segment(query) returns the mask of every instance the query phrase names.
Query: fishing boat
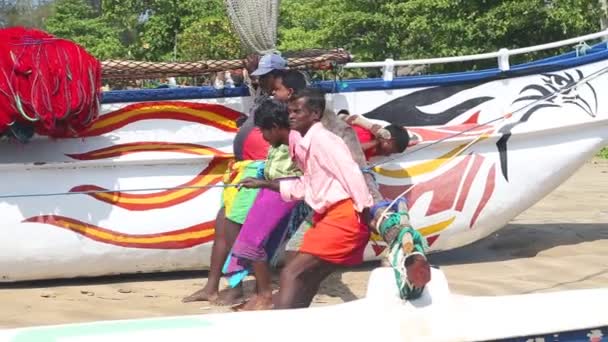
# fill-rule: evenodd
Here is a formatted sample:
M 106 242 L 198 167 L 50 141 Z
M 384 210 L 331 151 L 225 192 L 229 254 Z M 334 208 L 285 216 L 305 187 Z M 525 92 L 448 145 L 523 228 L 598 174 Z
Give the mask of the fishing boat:
M 287 337 L 290 341 L 333 340 L 372 340 L 440 342 L 463 341 L 550 341 L 561 342 L 588 341 L 597 342 L 604 341 L 608 330 L 608 318 L 605 314 L 605 309 L 608 305 L 608 289 L 576 290 L 548 293 L 490 297 L 474 297 L 452 294 L 442 272 L 432 268 L 432 278 L 421 298 L 405 303 L 400 298 L 390 268 L 378 268 L 371 273 L 366 298 L 342 304 L 290 310 L 247 312 L 169 317 L 149 319 L 98 322 L 52 326 L 34 327 L 0 331 L 0 341 L 13 342 L 46 341 L 122 341 L 145 340 L 163 341 L 167 340 L 198 341 L 202 338 L 211 340 L 240 341 L 247 339 L 259 340 L 254 335 L 259 332 L 265 341 L 284 341 Z M 315 328 L 302 330 L 303 324 Z
M 27 144 L 0 142 L 0 167 L 4 178 L 0 199 L 0 282 L 11 282 L 29 280 L 205 269 L 209 263 L 215 216 L 219 208 L 222 177 L 232 156 L 232 143 L 237 129 L 236 121 L 253 103 L 246 87 L 219 89 L 211 87 L 179 88 L 109 91 L 104 93 L 99 117 L 76 138 L 33 137 Z M 403 196 L 408 200 L 413 225 L 427 237 L 431 252 L 461 247 L 492 234 L 560 185 L 607 143 L 608 137 L 608 101 L 599 93 L 608 86 L 608 48 L 604 43 L 524 64 L 510 66 L 508 56 L 585 42 L 608 35 L 606 31 L 554 43 L 478 55 L 423 60 L 346 63 L 345 68 L 383 68 L 383 78 L 323 81 L 312 84 L 327 91 L 328 104 L 335 112 L 344 109 L 379 123 L 395 123 L 405 126 L 415 139 L 405 153 L 372 161 L 377 180 L 385 197 Z M 472 60 L 496 57 L 498 68 L 448 74 L 394 77 L 395 67 Z M 366 260 L 378 259 L 386 247 L 378 236 L 372 236 L 365 255 Z

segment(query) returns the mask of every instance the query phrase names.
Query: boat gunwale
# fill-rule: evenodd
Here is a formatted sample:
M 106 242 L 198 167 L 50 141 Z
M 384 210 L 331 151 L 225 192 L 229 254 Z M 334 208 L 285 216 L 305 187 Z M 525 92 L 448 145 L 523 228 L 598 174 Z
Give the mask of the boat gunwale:
M 472 71 L 466 71 L 428 75 L 409 76 L 397 77 L 388 81 L 382 78 L 359 79 L 323 81 L 314 82 L 313 86 L 318 87 L 329 93 L 344 93 L 365 91 L 406 89 L 459 84 L 481 83 L 520 77 L 549 72 L 555 72 L 593 63 L 608 59 L 608 42 L 595 43 L 586 54 L 577 56 L 574 51 L 511 66 L 508 71 L 494 68 Z M 238 97 L 250 97 L 248 89 L 245 85 L 233 88 L 216 89 L 210 86 L 180 88 L 140 89 L 105 91 L 102 96 L 102 104 L 108 104 L 170 100 L 226 99 Z M 604 33 L 608 36 L 608 30 L 594 34 Z

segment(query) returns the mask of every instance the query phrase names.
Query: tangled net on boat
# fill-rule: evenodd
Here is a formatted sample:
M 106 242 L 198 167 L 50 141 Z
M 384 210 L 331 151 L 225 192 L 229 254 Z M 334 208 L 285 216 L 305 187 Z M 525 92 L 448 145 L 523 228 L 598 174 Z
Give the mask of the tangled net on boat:
M 39 30 L 14 27 L 0 30 L 0 134 L 13 136 L 22 141 L 26 141 L 35 133 L 52 136 L 72 136 L 88 127 L 97 116 L 99 112 L 101 92 L 101 64 L 83 48 L 71 41 L 58 38 Z
M 124 79 L 131 80 L 181 76 L 190 77 L 214 72 L 244 68 L 247 60 L 210 60 L 194 62 L 173 63 L 119 60 L 99 62 L 82 47 L 74 42 L 56 37 L 43 31 L 19 27 L 0 29 L 0 136 L 9 136 L 25 143 L 35 134 L 57 137 L 75 137 L 92 123 L 99 114 L 101 99 L 101 91 L 102 79 Z M 288 55 L 288 67 L 295 69 L 303 69 L 330 70 L 351 60 L 350 54 L 340 48 L 332 50 L 309 50 Z
M 223 0 L 232 25 L 239 36 L 242 43 L 248 50 L 261 54 L 271 53 L 276 51 L 277 25 L 280 4 L 280 0 L 249 0 L 245 1 L 239 0 Z
M 156 62 L 125 60 L 110 60 L 102 62 L 102 75 L 104 79 L 150 79 L 166 77 L 186 77 L 199 76 L 210 73 L 220 71 L 241 69 L 245 67 L 246 60 L 236 59 L 238 60 L 206 60 L 191 62 Z M 289 69 L 298 69 L 309 68 L 319 70 L 332 70 L 336 65 L 348 63 L 351 59 L 350 54 L 343 49 L 323 50 L 318 50 L 314 49 L 299 53 L 285 54 Z

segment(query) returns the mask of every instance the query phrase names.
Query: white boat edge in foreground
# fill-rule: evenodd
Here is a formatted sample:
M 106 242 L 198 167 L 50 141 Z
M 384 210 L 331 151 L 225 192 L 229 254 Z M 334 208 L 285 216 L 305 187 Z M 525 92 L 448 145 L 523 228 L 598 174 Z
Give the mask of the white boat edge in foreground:
M 474 297 L 451 294 L 444 275 L 439 269 L 433 269 L 433 279 L 422 298 L 409 302 L 403 302 L 398 298 L 391 268 L 380 268 L 372 271 L 366 298 L 343 304 L 292 310 L 232 313 L 99 322 L 16 329 L 0 331 L 0 341 L 20 342 L 39 341 L 106 341 L 163 340 L 195 341 L 220 339 L 224 341 L 251 340 L 280 341 L 343 340 L 386 339 L 397 341 L 480 341 L 551 334 L 584 330 L 608 326 L 608 316 L 604 313 L 608 305 L 608 289 L 573 290 L 548 293 L 487 297 Z

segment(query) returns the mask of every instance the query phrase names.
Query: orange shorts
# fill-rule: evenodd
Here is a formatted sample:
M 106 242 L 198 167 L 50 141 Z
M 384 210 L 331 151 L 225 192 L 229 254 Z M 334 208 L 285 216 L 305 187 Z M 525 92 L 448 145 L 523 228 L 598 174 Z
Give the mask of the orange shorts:
M 316 256 L 325 261 L 335 264 L 350 266 L 359 264 L 363 262 L 363 256 L 365 248 L 369 240 L 370 234 L 368 228 L 362 221 L 359 213 L 355 210 L 353 201 L 349 199 L 338 202 L 331 207 L 323 214 L 314 214 L 311 227 L 303 234 L 301 245 L 297 252 L 307 253 Z

